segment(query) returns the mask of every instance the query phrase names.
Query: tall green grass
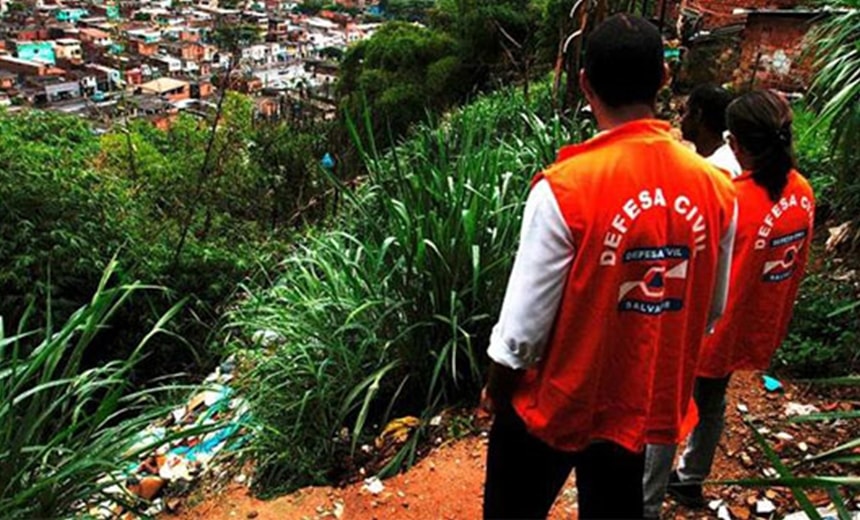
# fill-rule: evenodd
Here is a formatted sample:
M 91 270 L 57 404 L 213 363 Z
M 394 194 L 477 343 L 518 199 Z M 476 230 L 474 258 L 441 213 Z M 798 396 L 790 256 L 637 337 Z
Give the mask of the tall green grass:
M 98 479 L 133 461 L 139 454 L 130 450 L 139 432 L 163 411 L 152 408 L 153 390 L 134 393 L 129 392 L 129 374 L 143 355 L 147 343 L 178 310 L 179 306 L 173 307 L 140 342 L 128 358 L 88 368 L 84 362 L 94 338 L 107 327 L 110 320 L 135 292 L 149 288 L 136 284 L 110 288 L 107 284 L 117 264 L 111 263 L 92 300 L 61 324 L 52 324 L 50 311 L 44 328 L 7 334 L 0 323 L 0 518 L 54 518 L 71 516 L 72 506 L 99 496 L 112 482 Z
M 351 463 L 357 446 L 369 440 L 389 418 L 407 414 L 426 416 L 441 406 L 476 398 L 482 381 L 487 338 L 500 305 L 517 242 L 522 206 L 532 176 L 553 161 L 560 145 L 583 138 L 588 126 L 551 115 L 548 89 L 529 107 L 518 93 L 508 91 L 485 97 L 435 123 L 414 128 L 407 140 L 383 153 L 377 141 L 361 141 L 360 122 L 351 129 L 368 174 L 356 191 L 342 190 L 349 206 L 329 230 L 317 230 L 277 271 L 272 288 L 248 291 L 243 305 L 233 316 L 235 326 L 249 339 L 257 330 L 268 330 L 275 343 L 243 352 L 252 363 L 242 382 L 259 425 L 253 448 L 258 465 L 258 482 L 266 491 L 323 482 Z M 414 442 L 390 465 L 389 470 L 415 458 Z

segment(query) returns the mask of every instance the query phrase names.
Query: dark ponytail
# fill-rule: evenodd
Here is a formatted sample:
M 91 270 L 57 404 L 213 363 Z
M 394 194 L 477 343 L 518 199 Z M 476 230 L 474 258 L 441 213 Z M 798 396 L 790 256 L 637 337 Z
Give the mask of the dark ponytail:
M 766 189 L 772 201 L 778 201 L 788 181 L 788 175 L 795 165 L 792 143 L 792 114 L 790 106 L 782 97 L 768 90 L 758 90 L 743 95 L 730 104 L 727 110 L 727 125 L 742 150 L 748 154 L 752 163 L 752 177 L 756 183 Z

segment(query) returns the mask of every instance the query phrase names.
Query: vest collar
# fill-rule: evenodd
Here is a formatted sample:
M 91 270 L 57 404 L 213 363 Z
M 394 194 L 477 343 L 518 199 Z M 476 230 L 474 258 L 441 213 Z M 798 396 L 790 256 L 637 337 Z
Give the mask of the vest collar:
M 562 161 L 591 149 L 624 139 L 636 136 L 651 135 L 664 135 L 667 137 L 671 137 L 669 133 L 671 126 L 669 122 L 655 119 L 638 119 L 599 133 L 592 138 L 582 143 L 565 146 L 560 149 L 558 156 L 557 161 Z

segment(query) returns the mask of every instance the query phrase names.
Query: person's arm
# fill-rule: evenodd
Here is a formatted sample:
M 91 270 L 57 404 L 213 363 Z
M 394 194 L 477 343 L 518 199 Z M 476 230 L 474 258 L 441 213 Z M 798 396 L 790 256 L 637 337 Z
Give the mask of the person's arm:
M 489 398 L 488 408 L 500 409 L 509 405 L 511 397 L 524 370 L 536 364 L 541 358 L 556 316 L 575 251 L 571 234 L 547 180 L 542 180 L 535 185 L 527 200 L 520 236 L 520 243 L 506 291 L 499 320 L 492 332 L 488 352 L 491 362 L 485 396 Z
M 727 305 L 729 286 L 731 274 L 731 265 L 737 226 L 738 211 L 737 200 L 733 204 L 733 214 L 728 228 L 721 238 L 719 248 L 719 255 L 717 267 L 715 287 L 712 298 L 707 329 L 708 334 L 713 333 L 716 323 L 723 314 Z

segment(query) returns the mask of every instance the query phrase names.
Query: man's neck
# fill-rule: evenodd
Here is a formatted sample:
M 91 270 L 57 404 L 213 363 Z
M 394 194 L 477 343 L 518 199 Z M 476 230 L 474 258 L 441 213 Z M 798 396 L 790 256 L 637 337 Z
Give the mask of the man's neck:
M 697 139 L 695 145 L 698 154 L 704 157 L 709 157 L 719 149 L 724 143 L 722 136 L 719 136 L 709 132 L 703 132 L 699 139 Z
M 653 107 L 646 105 L 632 105 L 628 106 L 603 110 L 602 113 L 596 113 L 598 122 L 598 126 L 601 131 L 607 131 L 630 122 L 643 119 L 652 119 L 656 116 Z

